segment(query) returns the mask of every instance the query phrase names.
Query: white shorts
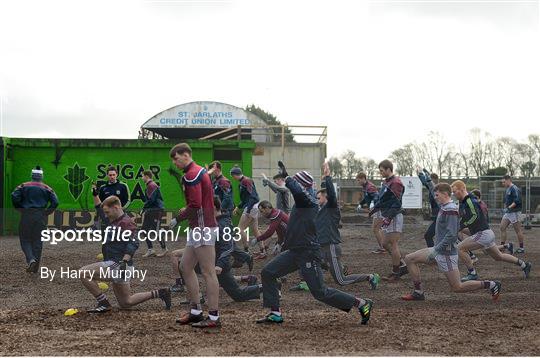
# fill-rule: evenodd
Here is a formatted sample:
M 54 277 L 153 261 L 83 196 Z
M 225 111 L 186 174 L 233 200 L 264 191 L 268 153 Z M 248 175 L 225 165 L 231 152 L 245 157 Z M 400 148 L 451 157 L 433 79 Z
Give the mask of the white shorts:
M 373 222 L 377 221 L 381 219 L 382 219 L 382 215 L 380 211 L 380 210 L 376 212 L 372 215 Z
M 400 213 L 393 218 L 388 226 L 382 228 L 383 232 L 387 234 L 392 233 L 402 233 L 403 227 L 403 214 Z M 381 214 L 381 218 L 383 218 L 384 220 L 384 218 Z
M 247 213 L 247 208 L 244 208 L 243 214 L 241 215 L 246 215 L 251 217 L 256 220 L 258 220 L 259 215 L 259 211 L 258 207 L 259 203 L 258 201 L 252 208 L 250 212 L 251 213 Z
M 203 246 L 214 246 L 217 238 L 219 234 L 219 228 L 213 227 L 214 228 L 207 227 L 203 228 L 190 228 L 187 233 L 187 241 L 186 246 L 194 247 L 195 248 Z
M 443 272 L 448 272 L 456 270 L 458 270 L 458 255 L 445 255 L 437 254 L 434 258 L 437 264 L 440 271 Z
M 504 214 L 502 220 L 507 220 L 512 224 L 514 224 L 520 221 L 520 218 L 521 212 L 510 212 Z
M 103 272 L 106 276 L 100 275 L 101 278 L 111 281 L 116 284 L 125 284 L 129 283 L 133 274 L 134 270 L 134 266 L 127 266 L 126 271 L 129 271 L 129 273 L 125 274 L 123 278 L 120 278 L 119 263 L 112 261 L 102 261 L 97 264 L 104 269 L 99 272 Z
M 485 230 L 478 232 L 472 236 L 470 236 L 473 240 L 475 242 L 481 245 L 482 245 L 483 249 L 487 249 L 491 247 L 496 246 L 495 239 L 496 238 L 494 232 L 490 229 L 486 230 Z

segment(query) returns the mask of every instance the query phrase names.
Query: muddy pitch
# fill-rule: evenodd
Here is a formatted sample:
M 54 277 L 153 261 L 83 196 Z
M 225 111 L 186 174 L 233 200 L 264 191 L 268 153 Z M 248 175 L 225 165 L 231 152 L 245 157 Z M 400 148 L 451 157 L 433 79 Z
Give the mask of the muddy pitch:
M 540 265 L 539 229 L 525 231 L 527 252 L 522 258 L 533 263 L 533 275 L 526 281 L 517 266 L 496 262 L 479 251 L 478 271 L 482 278 L 502 280 L 503 286 L 500 301 L 494 304 L 485 290 L 462 295 L 451 293 L 443 275 L 434 267 L 423 267 L 422 274 L 427 297 L 426 302 L 401 302 L 399 296 L 410 291 L 411 284 L 406 277 L 399 283 L 382 283 L 378 290 L 370 291 L 366 282 L 343 287 L 345 291 L 373 299 L 375 303 L 371 321 L 368 326 L 359 326 L 359 312 L 344 313 L 313 300 L 309 293 L 287 292 L 299 277 L 295 274 L 290 275 L 283 291 L 283 307 L 285 322 L 279 326 L 259 326 L 253 322 L 265 314 L 260 301 L 235 303 L 221 290 L 220 297 L 223 328 L 218 332 L 203 332 L 175 325 L 175 319 L 184 308 L 178 304 L 184 295 L 174 296 L 173 309 L 165 312 L 159 300 L 148 301 L 130 310 L 118 310 L 99 316 L 82 313 L 69 317 L 62 315 L 67 308 L 85 308 L 94 305 L 93 298 L 76 279 L 56 279 L 51 282 L 24 272 L 25 266 L 17 237 L 0 237 L 0 355 L 172 355 L 176 356 L 197 355 L 437 355 L 525 356 L 538 355 L 540 351 L 540 283 L 538 272 Z M 370 254 L 376 243 L 369 227 L 346 222 L 342 230 L 344 261 L 352 272 L 388 274 L 390 267 L 390 256 Z M 94 261 L 101 245 L 94 243 L 62 243 L 54 246 L 45 243 L 43 264 L 53 269 L 64 267 L 78 268 Z M 146 247 L 143 242 L 134 259 L 137 269 L 148 269 L 145 282 L 133 281 L 131 290 L 140 291 L 172 285 L 173 277 L 168 257 L 142 259 Z M 401 242 L 402 252 L 407 253 L 426 246 L 422 237 L 428 223 L 412 220 L 405 223 L 404 236 Z M 327 272 L 326 281 L 329 286 L 338 287 Z M 253 272 L 259 274 L 264 262 L 258 261 Z M 109 289 L 108 298 L 116 304 L 113 293 Z M 172 243 L 170 248 L 180 248 L 184 244 Z M 237 274 L 247 274 L 246 269 L 239 269 Z M 509 232 L 509 239 L 515 242 L 515 235 Z

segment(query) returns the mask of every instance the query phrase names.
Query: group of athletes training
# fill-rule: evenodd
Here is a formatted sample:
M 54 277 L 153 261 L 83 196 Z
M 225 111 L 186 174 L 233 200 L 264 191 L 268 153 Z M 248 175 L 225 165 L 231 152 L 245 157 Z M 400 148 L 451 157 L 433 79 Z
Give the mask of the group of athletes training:
M 170 157 L 174 165 L 183 172 L 182 182 L 185 205 L 170 222 L 169 228 L 176 229 L 181 222 L 187 221 L 187 235 L 185 248 L 169 252 L 164 241 L 159 242 L 161 250 L 155 253 L 151 240 L 146 240 L 149 249 L 142 257 L 170 255 L 176 280 L 172 286 L 133 294 L 130 287 L 130 272 L 134 271 L 133 259 L 140 242 L 134 237 L 138 227 L 124 209 L 129 203 L 128 187 L 118 180 L 115 166 L 108 169 L 108 183 L 92 189 L 96 213 L 96 228 L 113 227 L 117 230 L 132 232 L 129 240 L 117 240 L 112 236 L 105 236 L 102 246 L 103 260 L 83 267 L 84 272 L 94 272 L 93 278 L 81 277 L 82 284 L 95 297 L 97 304 L 88 313 L 104 313 L 111 310 L 111 303 L 96 281 L 110 281 L 120 308 L 127 308 L 150 299 L 161 299 L 168 310 L 171 306 L 171 292 L 185 292 L 189 309 L 176 319 L 177 324 L 201 328 L 217 328 L 221 326 L 219 310 L 219 286 L 235 301 L 261 300 L 268 313 L 256 322 L 262 324 L 278 324 L 284 321 L 280 306 L 281 286 L 288 274 L 297 271 L 302 280 L 290 290 L 308 290 L 315 299 L 347 312 L 353 309 L 358 310 L 361 324 L 367 324 L 372 314 L 373 301 L 325 285 L 323 270 L 329 271 L 335 283 L 341 286 L 364 281 L 375 291 L 382 279 L 377 273 L 351 274 L 342 262 L 340 228 L 341 214 L 328 163 L 323 163 L 321 188 L 317 191 L 313 176 L 306 171 L 288 173 L 285 164 L 279 161 L 272 181 L 263 174 L 263 184 L 275 193 L 275 207 L 268 201 L 260 200 L 253 180 L 244 175 L 240 167 L 233 167 L 229 174 L 238 184 L 241 203 L 234 205 L 232 184 L 222 172 L 221 162 L 215 161 L 206 167 L 198 165 L 192 158 L 192 151 L 188 144 L 182 143 L 171 148 Z M 373 254 L 388 254 L 392 269 L 382 280 L 390 283 L 400 281 L 402 276 L 409 274 L 415 290 L 401 297 L 405 301 L 426 300 L 418 265 L 434 263 L 445 275 L 453 292 L 465 292 L 484 289 L 497 301 L 501 290 L 501 282 L 494 280 L 480 280 L 474 264 L 478 261 L 473 252 L 482 249 L 495 260 L 514 264 L 522 270 L 525 278 L 529 277 L 532 264 L 512 255 L 525 253 L 520 220 L 521 192 L 508 175 L 502 181 L 506 188 L 504 215 L 500 225 L 501 245 L 496 245 L 494 232 L 489 227 L 488 210 L 478 190 L 468 192 L 464 182 L 438 183 L 438 176 L 418 168 L 418 176 L 429 193 L 432 222 L 425 234 L 426 248 L 403 256 L 399 247 L 403 226 L 402 198 L 405 188 L 389 160 L 384 160 L 378 165 L 382 181 L 379 190 L 362 172 L 356 177 L 365 194 L 356 211 L 369 213 L 375 238 L 379 245 Z M 59 204 L 53 189 L 43 183 L 43 171 L 37 166 L 32 172 L 32 180 L 17 187 L 12 194 L 13 206 L 21 211 L 20 236 L 21 247 L 26 258 L 28 272 L 37 273 L 40 265 L 42 248 L 41 231 L 46 228 L 46 218 Z M 141 230 L 159 229 L 164 209 L 160 188 L 153 180 L 152 172 L 147 171 L 142 174 L 147 189 Z M 234 269 L 246 265 L 252 273 L 254 257 L 250 252 L 257 245 L 259 253 L 254 259 L 267 260 L 260 273 L 260 284 L 256 275 L 234 276 Z M 514 226 L 519 242 L 519 249 L 505 241 L 508 225 Z M 269 225 L 264 232 L 259 231 L 259 216 L 265 217 Z M 466 276 L 460 277 L 458 259 L 464 262 L 468 271 Z M 199 276 L 204 280 L 206 289 L 203 296 L 200 291 Z M 233 227 L 232 218 L 240 214 L 238 228 Z M 275 233 L 278 238 L 273 245 L 268 244 Z M 202 304 L 206 304 L 209 313 L 204 315 Z

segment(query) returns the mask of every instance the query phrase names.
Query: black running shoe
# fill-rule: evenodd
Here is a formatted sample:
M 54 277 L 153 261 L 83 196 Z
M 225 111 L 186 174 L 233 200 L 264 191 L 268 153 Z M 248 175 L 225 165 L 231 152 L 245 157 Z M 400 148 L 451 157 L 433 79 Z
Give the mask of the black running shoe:
M 525 278 L 529 278 L 530 273 L 532 266 L 531 262 L 526 262 L 525 267 L 524 269 L 523 267 L 523 271 L 525 275 Z
M 26 272 L 32 273 L 36 273 L 38 272 L 39 264 L 37 261 L 32 261 L 29 265 L 26 270 Z
M 191 324 L 191 327 L 203 329 L 212 328 L 221 328 L 221 322 L 219 318 L 216 320 L 212 320 L 209 318 L 204 319 L 204 320 L 197 322 Z
M 96 307 L 87 310 L 87 313 L 94 314 L 100 314 L 105 313 L 111 310 L 112 308 L 110 304 L 107 300 L 106 300 L 98 302 Z
M 361 317 L 361 324 L 365 326 L 368 322 L 370 318 L 371 313 L 373 304 L 373 300 L 365 299 L 365 304 L 361 306 L 358 307 Z
M 177 320 L 176 318 L 176 323 L 183 325 L 191 324 L 193 323 L 197 323 L 203 321 L 205 318 L 202 312 L 200 314 L 196 315 L 191 314 L 191 312 L 185 312 L 185 313 L 181 315 Z
M 171 292 L 169 288 L 163 288 L 158 290 L 159 298 L 164 302 L 166 311 L 171 309 L 172 302 L 171 299 Z

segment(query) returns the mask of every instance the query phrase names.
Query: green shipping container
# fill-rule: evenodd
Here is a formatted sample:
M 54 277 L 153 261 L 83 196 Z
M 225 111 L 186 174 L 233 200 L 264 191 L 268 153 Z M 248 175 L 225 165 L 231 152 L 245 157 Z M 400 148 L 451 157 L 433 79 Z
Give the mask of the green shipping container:
M 19 214 L 12 208 L 10 193 L 21 183 L 30 181 L 31 169 L 38 165 L 44 170 L 44 182 L 55 190 L 60 202 L 57 212 L 49 216 L 49 226 L 60 228 L 83 228 L 93 226 L 94 212 L 91 190 L 92 181 L 99 183 L 107 181 L 106 172 L 109 165 L 116 166 L 119 172 L 119 180 L 127 184 L 130 190 L 131 202 L 127 210 L 139 221 L 139 213 L 142 207 L 145 187 L 142 177 L 143 170 L 151 170 L 154 174 L 154 180 L 160 185 L 167 213 L 163 218 L 162 224 L 168 224 L 174 212 L 183 207 L 185 203 L 181 185 L 181 171 L 176 168 L 169 157 L 169 150 L 178 142 L 165 140 L 66 139 L 46 139 L 0 138 L 0 197 L 1 219 L 0 235 L 16 234 L 18 230 Z M 240 165 L 246 175 L 250 176 L 252 172 L 252 153 L 255 143 L 250 140 L 233 141 L 223 140 L 210 141 L 186 140 L 193 150 L 193 158 L 200 165 L 208 164 L 214 160 L 220 160 L 223 165 L 223 172 L 227 173 L 236 164 Z M 235 190 L 235 201 L 239 200 L 238 190 Z M 237 187 L 233 182 L 233 188 Z

